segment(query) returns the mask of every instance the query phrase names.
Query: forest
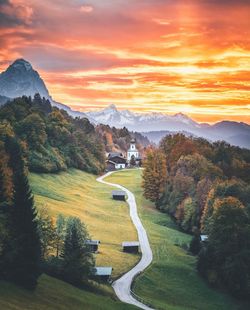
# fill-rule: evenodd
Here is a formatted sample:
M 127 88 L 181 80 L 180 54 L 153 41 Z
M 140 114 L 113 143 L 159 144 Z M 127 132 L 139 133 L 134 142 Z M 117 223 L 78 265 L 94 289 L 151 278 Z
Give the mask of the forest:
M 211 285 L 228 290 L 233 296 L 249 298 L 250 294 L 250 170 L 250 150 L 238 148 L 221 141 L 212 143 L 200 138 L 186 137 L 180 134 L 166 136 L 160 143 L 159 148 L 150 148 L 147 152 L 146 160 L 144 162 L 143 183 L 144 196 L 155 203 L 156 208 L 171 215 L 181 229 L 185 232 L 193 234 L 193 239 L 190 245 L 190 251 L 198 256 L 197 268 L 200 273 Z M 201 242 L 200 237 L 201 233 L 209 237 L 205 242 Z
M 67 169 L 69 167 L 73 167 L 96 174 L 103 170 L 105 162 L 104 146 L 102 141 L 96 132 L 94 127 L 87 119 L 73 118 L 68 115 L 65 111 L 51 106 L 50 102 L 36 94 L 34 98 L 26 97 L 17 98 L 0 108 L 0 140 L 2 141 L 6 135 L 15 136 L 20 142 L 27 159 L 27 163 L 30 171 L 39 172 L 56 172 Z

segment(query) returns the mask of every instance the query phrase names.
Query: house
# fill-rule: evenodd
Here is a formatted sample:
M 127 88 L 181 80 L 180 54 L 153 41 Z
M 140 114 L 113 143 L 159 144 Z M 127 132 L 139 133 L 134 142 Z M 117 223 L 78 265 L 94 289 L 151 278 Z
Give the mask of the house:
M 207 242 L 208 240 L 208 235 L 200 235 L 201 242 Z
M 110 280 L 112 273 L 113 268 L 111 267 L 95 267 L 94 270 L 94 277 L 100 280 L 100 281 L 107 282 L 109 280 Z
M 125 201 L 126 199 L 126 195 L 125 191 L 119 190 L 116 190 L 112 191 L 112 197 L 114 200 L 118 200 Z
M 98 247 L 100 243 L 100 241 L 98 240 L 88 240 L 87 239 L 86 244 L 92 253 L 94 253 L 98 252 Z
M 127 163 L 126 159 L 122 156 L 121 155 L 117 155 L 113 156 L 112 154 L 121 154 L 119 153 L 109 153 L 108 158 L 106 162 L 107 170 L 111 171 L 115 170 L 122 169 L 126 168 Z
M 122 243 L 123 252 L 132 253 L 137 253 L 139 252 L 139 248 L 140 244 L 138 241 L 127 241 Z

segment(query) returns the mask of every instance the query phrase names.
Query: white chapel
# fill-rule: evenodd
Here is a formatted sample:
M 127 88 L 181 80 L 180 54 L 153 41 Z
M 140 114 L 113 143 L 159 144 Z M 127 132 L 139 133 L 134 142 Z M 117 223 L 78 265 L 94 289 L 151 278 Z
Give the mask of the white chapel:
M 133 139 L 132 138 L 130 145 L 130 147 L 127 152 L 127 160 L 130 161 L 132 156 L 134 156 L 135 159 L 138 159 L 139 157 L 139 152 L 136 147 L 136 141 Z

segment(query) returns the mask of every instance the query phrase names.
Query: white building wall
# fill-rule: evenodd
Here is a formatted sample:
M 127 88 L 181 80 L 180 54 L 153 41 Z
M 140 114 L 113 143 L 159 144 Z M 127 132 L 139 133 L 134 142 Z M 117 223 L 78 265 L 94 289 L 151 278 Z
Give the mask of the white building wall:
M 115 165 L 115 169 L 124 169 L 126 167 L 125 164 L 122 164 L 120 163 Z
M 138 151 L 129 151 L 127 155 L 127 158 L 129 161 L 134 154 L 135 159 L 139 157 L 139 155 Z

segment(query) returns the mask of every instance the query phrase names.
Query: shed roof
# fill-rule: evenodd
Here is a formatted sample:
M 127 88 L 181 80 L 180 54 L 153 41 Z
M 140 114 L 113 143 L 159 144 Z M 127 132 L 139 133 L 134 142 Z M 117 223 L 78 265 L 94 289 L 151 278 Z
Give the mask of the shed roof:
M 141 244 L 137 241 L 126 241 L 122 243 L 122 247 L 136 247 L 140 245 Z
M 110 152 L 108 155 L 108 157 L 113 157 L 118 156 L 121 157 L 119 156 L 123 157 L 123 154 L 120 152 Z
M 100 241 L 98 240 L 86 240 L 86 244 L 91 245 L 96 245 L 100 244 Z
M 112 269 L 114 268 L 110 267 L 95 267 L 95 275 L 100 276 L 108 276 L 112 274 Z
M 112 196 L 125 196 L 126 195 L 125 191 L 119 190 L 113 190 L 112 192 Z
M 202 241 L 207 241 L 208 237 L 208 235 L 202 235 L 200 236 L 201 240 Z

